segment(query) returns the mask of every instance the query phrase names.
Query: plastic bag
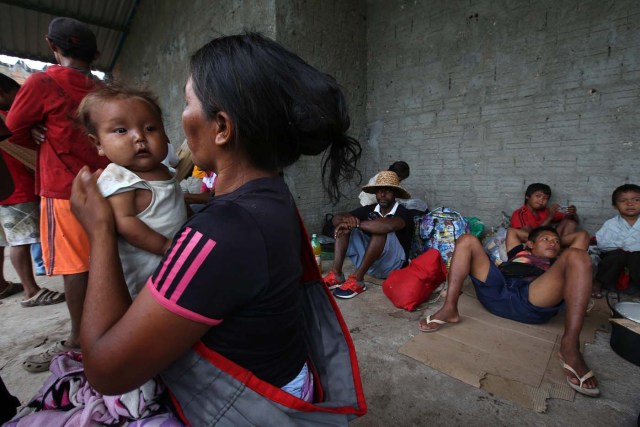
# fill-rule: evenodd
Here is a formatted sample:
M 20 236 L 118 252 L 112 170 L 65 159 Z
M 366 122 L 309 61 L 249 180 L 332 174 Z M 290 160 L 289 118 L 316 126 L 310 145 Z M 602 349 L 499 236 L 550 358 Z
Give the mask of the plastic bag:
M 480 238 L 480 237 L 484 231 L 485 227 L 484 225 L 479 218 L 475 217 L 465 217 L 465 219 L 469 225 L 470 233 L 474 235 L 475 237 Z
M 507 228 L 500 227 L 495 233 L 486 237 L 483 242 L 484 249 L 492 262 L 497 266 L 508 260 L 506 248 L 506 242 Z

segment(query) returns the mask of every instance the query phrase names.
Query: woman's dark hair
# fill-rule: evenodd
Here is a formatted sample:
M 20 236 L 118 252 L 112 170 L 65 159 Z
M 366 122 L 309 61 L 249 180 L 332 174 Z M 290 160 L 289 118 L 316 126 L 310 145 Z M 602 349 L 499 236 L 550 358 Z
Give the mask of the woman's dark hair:
M 612 205 L 615 206 L 617 202 L 618 196 L 619 196 L 623 193 L 628 192 L 634 192 L 640 194 L 640 186 L 633 184 L 623 184 L 615 189 L 612 195 Z
M 531 196 L 534 192 L 540 191 L 549 197 L 551 197 L 552 192 L 550 186 L 546 184 L 542 183 L 531 183 L 527 188 L 525 194 L 525 199 L 524 204 L 526 204 L 527 200 L 527 198 Z
M 350 122 L 344 95 L 334 78 L 315 69 L 299 57 L 273 41 L 259 34 L 249 33 L 214 39 L 198 50 L 191 58 L 190 69 L 194 93 L 202 104 L 207 119 L 213 119 L 219 111 L 224 111 L 230 116 L 235 128 L 235 137 L 231 144 L 233 148 L 243 150 L 255 166 L 267 170 L 281 170 L 297 161 L 301 155 L 317 155 L 329 148 L 324 157 L 322 165 L 322 178 L 324 187 L 333 202 L 337 202 L 341 195 L 340 184 L 360 174 L 356 167 L 361 151 L 360 143 L 355 139 L 346 135 Z

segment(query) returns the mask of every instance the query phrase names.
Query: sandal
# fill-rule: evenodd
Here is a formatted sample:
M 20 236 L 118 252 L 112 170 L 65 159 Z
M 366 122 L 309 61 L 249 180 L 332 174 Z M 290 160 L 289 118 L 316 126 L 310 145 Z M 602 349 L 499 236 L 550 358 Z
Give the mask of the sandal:
M 80 348 L 73 348 L 65 345 L 64 341 L 58 341 L 42 353 L 28 356 L 23 363 L 23 368 L 30 372 L 35 373 L 47 371 L 53 357 L 58 354 L 68 352 L 80 352 Z
M 432 319 L 430 315 L 425 318 L 420 320 L 425 320 L 427 325 L 435 324 L 436 326 L 432 328 L 428 328 L 423 326 L 421 322 L 419 322 L 419 327 L 420 331 L 428 333 L 432 332 L 436 332 L 444 326 L 450 324 L 449 322 L 437 319 Z
M 345 281 L 345 279 L 344 274 L 337 275 L 334 271 L 330 271 L 329 272 L 322 280 L 325 285 L 328 289 L 332 290 L 337 288 L 341 286 Z
M 0 299 L 4 299 L 10 296 L 18 293 L 23 291 L 24 290 L 22 284 L 8 281 L 6 281 L 7 286 L 6 287 L 1 293 L 0 291 Z
M 598 387 L 593 388 L 589 388 L 583 387 L 583 383 L 590 378 L 594 377 L 593 371 L 588 371 L 584 376 L 580 377 L 575 370 L 561 359 L 560 359 L 563 369 L 565 369 L 572 373 L 579 382 L 579 384 L 572 383 L 569 377 L 566 378 L 568 385 L 574 390 L 579 393 L 592 397 L 597 397 L 600 395 L 600 391 Z
M 65 301 L 65 297 L 64 293 L 60 293 L 55 291 L 52 291 L 46 288 L 41 288 L 34 296 L 26 300 L 23 300 L 19 303 L 24 307 L 28 307 L 43 306 L 55 304 L 60 303 Z

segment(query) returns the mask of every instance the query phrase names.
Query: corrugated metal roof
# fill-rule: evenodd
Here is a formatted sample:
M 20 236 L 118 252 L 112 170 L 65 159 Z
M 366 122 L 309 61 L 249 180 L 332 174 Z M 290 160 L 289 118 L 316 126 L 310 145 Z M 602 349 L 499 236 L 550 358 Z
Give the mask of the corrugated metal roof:
M 128 32 L 131 20 L 140 0 L 0 0 L 0 54 L 55 63 L 54 57 L 47 45 L 44 38 L 48 30 L 48 24 L 54 17 L 63 16 L 75 18 L 87 24 L 95 33 L 101 56 L 93 63 L 93 67 L 101 71 L 109 72 L 115 63 Z

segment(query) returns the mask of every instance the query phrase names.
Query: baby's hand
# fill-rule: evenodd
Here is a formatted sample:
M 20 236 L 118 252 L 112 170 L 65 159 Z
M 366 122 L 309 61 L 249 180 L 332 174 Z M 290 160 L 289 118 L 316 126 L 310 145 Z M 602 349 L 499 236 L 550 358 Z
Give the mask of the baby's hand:
M 576 209 L 575 205 L 569 205 L 567 209 L 567 214 L 571 215 L 575 215 L 577 212 L 577 207 Z

